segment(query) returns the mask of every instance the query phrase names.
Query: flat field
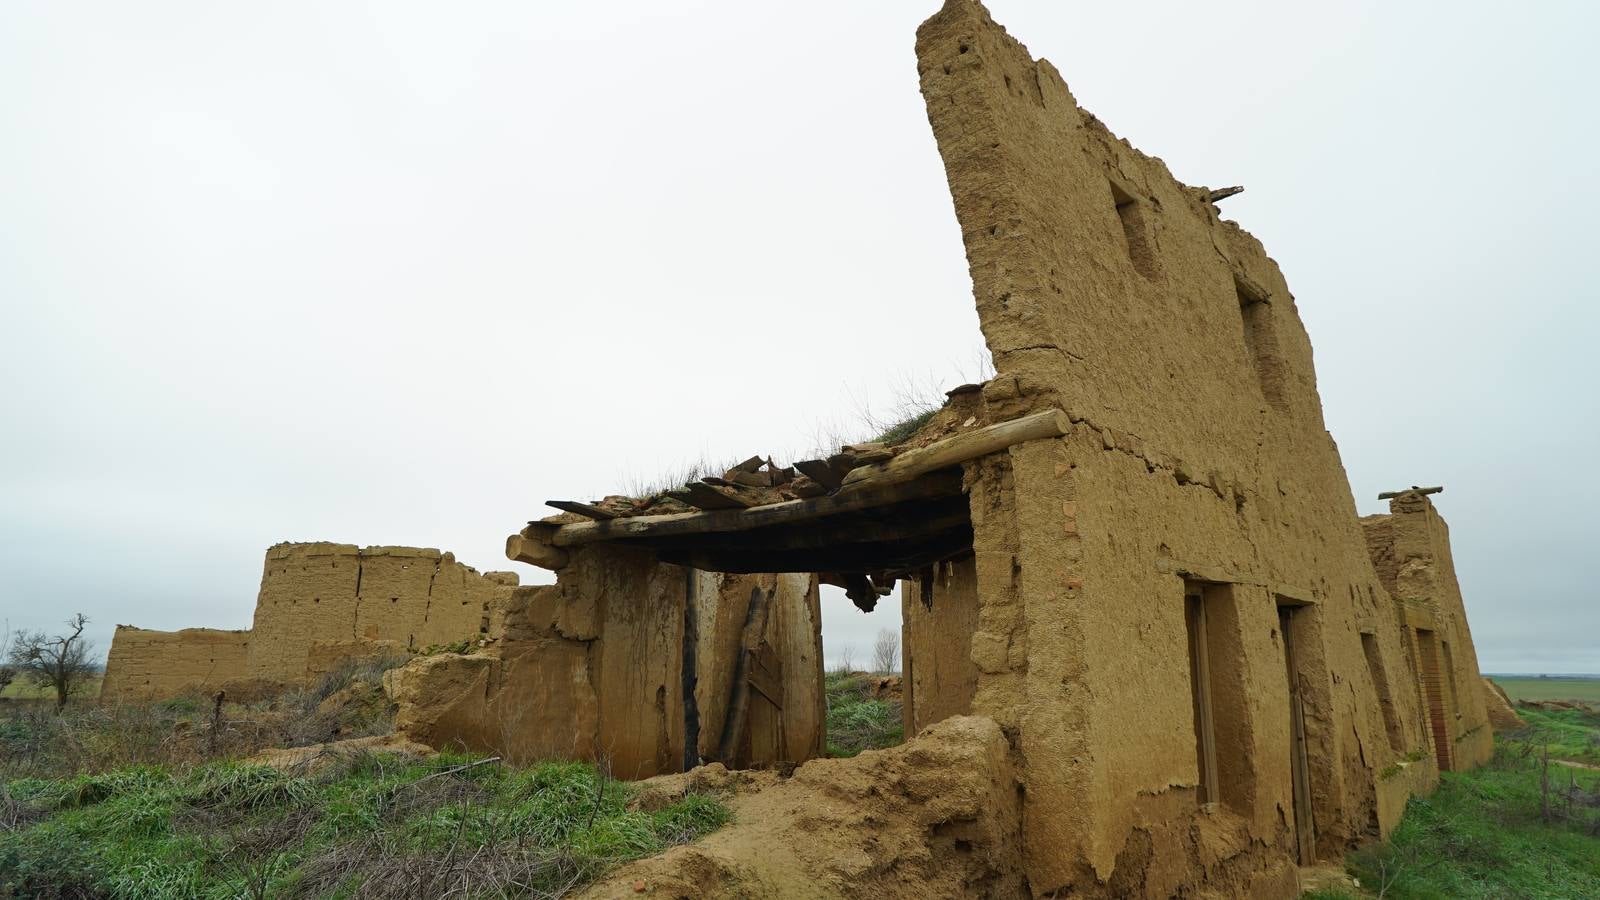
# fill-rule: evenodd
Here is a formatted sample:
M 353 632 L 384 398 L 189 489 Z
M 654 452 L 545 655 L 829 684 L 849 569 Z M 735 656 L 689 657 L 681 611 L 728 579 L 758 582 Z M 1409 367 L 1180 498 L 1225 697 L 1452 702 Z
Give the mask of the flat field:
M 40 687 L 25 679 L 17 679 L 0 691 L 0 698 L 23 700 L 54 700 L 54 689 Z M 73 700 L 91 700 L 99 696 L 103 675 L 95 674 L 88 679 L 82 691 L 73 695 Z
M 1553 676 L 1511 677 L 1491 676 L 1492 680 L 1507 692 L 1512 700 L 1574 700 L 1600 703 L 1600 678 L 1588 677 L 1565 677 Z

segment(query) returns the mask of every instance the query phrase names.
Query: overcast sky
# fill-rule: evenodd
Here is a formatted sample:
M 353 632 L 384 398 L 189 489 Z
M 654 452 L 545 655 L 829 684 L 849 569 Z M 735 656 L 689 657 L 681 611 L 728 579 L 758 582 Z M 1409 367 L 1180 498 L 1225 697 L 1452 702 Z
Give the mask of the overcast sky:
M 82 609 L 103 652 L 114 625 L 249 627 L 265 546 L 284 539 L 437 546 L 480 568 L 549 575 L 504 561 L 502 540 L 553 498 L 595 498 L 698 457 L 799 452 L 816 445 L 820 422 L 847 429 L 861 407 L 887 415 L 905 381 L 950 386 L 974 374 L 981 343 L 958 229 L 919 91 L 912 40 L 935 1 L 806 3 L 62 3 L 0 3 L 0 530 L 0 614 L 14 628 L 49 628 Z M 1600 605 L 1587 565 L 1597 536 L 1597 227 L 1596 5 L 1587 3 L 1102 4 L 992 0 L 994 17 L 1061 70 L 1080 103 L 1190 184 L 1247 186 L 1224 210 L 1261 239 L 1285 271 L 1314 341 L 1322 399 L 1362 513 L 1382 511 L 1378 490 L 1437 482 L 1484 671 L 1600 672 Z M 833 595 L 823 610 L 830 658 L 848 642 L 863 661 L 877 627 L 898 627 L 898 604 L 867 618 Z

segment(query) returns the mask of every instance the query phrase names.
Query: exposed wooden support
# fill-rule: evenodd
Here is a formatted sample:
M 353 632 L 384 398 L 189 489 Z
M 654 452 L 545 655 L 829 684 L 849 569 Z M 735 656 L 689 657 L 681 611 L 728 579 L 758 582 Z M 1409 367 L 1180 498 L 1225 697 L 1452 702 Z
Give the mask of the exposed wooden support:
M 750 675 L 754 655 L 760 645 L 766 624 L 772 591 L 763 590 L 759 585 L 752 588 L 744 629 L 741 636 L 740 651 L 736 660 L 717 757 L 726 766 L 733 767 L 746 729 L 751 686 Z
M 783 673 L 783 660 L 772 648 L 770 644 L 763 642 L 756 652 L 752 654 L 748 681 L 752 687 L 777 709 L 782 710 L 784 706 Z
M 548 500 L 545 505 L 563 511 L 583 516 L 590 519 L 599 520 L 606 520 L 617 518 L 616 514 L 596 506 L 576 501 L 556 500 Z
M 907 481 L 929 472 L 954 465 L 1028 441 L 1058 437 L 1071 431 L 1070 419 L 1063 411 L 1051 409 L 1017 419 L 1006 421 L 960 433 L 927 446 L 906 451 L 881 464 L 859 467 L 844 477 L 841 493 Z
M 1428 495 L 1440 493 L 1444 490 L 1443 486 L 1423 487 L 1412 486 L 1412 488 L 1399 491 L 1392 491 L 1382 492 L 1378 495 L 1378 499 L 1382 500 L 1393 499 L 1408 494 Z
M 812 549 L 765 551 L 737 549 L 726 550 L 705 548 L 695 545 L 678 548 L 655 548 L 660 561 L 711 571 L 739 574 L 799 572 L 825 572 L 845 575 L 875 571 L 906 571 L 918 569 L 971 550 L 972 532 L 968 527 L 927 536 L 924 540 L 850 544 Z
M 566 551 L 533 538 L 526 537 L 520 534 L 509 535 L 506 544 L 506 554 L 509 559 L 552 570 L 559 570 L 568 564 L 568 555 Z
M 1244 192 L 1245 188 L 1242 186 L 1230 186 L 1209 191 L 1208 196 L 1209 202 L 1216 203 L 1227 198 Z
M 874 516 L 869 512 L 853 514 L 830 522 L 826 528 L 787 527 L 781 526 L 745 532 L 647 539 L 643 542 L 661 550 L 698 550 L 708 552 L 766 552 L 840 547 L 858 543 L 886 544 L 901 541 L 914 541 L 951 530 L 970 527 L 970 512 L 964 497 L 953 497 L 892 507 L 893 515 Z
M 611 520 L 574 523 L 558 527 L 550 537 L 550 543 L 558 547 L 612 540 L 737 531 L 811 519 L 897 503 L 961 493 L 959 472 L 939 477 L 921 478 L 900 483 L 867 485 L 847 496 L 836 495 L 757 506 L 746 509 L 692 512 L 652 516 L 619 517 Z

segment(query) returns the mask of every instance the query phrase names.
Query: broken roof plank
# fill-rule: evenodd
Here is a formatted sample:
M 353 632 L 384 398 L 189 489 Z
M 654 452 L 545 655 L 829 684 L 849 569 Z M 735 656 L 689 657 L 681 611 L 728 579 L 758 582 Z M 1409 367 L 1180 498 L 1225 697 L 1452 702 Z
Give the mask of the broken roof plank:
M 754 504 L 728 491 L 724 491 L 703 482 L 695 482 L 687 485 L 686 490 L 689 503 L 703 510 L 734 510 L 748 508 Z
M 616 514 L 597 506 L 576 501 L 556 500 L 548 500 L 544 505 L 566 512 L 575 514 L 596 520 L 606 520 L 617 518 Z
M 620 517 L 612 520 L 574 523 L 558 527 L 548 536 L 554 546 L 571 546 L 601 541 L 706 533 L 729 532 L 763 527 L 961 492 L 959 473 L 949 477 L 919 479 L 897 484 L 868 486 L 845 497 L 831 496 L 789 501 L 741 509 L 693 512 L 647 516 Z
M 883 463 L 856 468 L 843 478 L 842 493 L 907 481 L 929 472 L 1002 450 L 1026 441 L 1058 437 L 1070 432 L 1070 418 L 1059 409 L 1049 409 L 1031 415 L 960 433 L 923 447 L 908 450 Z
M 813 459 L 796 462 L 793 467 L 804 475 L 831 491 L 839 488 L 842 484 L 842 475 L 835 470 L 826 460 Z

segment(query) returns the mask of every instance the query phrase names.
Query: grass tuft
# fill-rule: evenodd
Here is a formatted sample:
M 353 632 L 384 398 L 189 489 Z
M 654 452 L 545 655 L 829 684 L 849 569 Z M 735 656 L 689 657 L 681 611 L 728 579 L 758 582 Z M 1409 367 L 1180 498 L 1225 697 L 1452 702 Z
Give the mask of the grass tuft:
M 852 757 L 867 749 L 881 749 L 902 743 L 904 738 L 902 704 L 893 700 L 872 697 L 873 676 L 846 672 L 829 672 L 826 677 L 828 755 L 835 757 Z

